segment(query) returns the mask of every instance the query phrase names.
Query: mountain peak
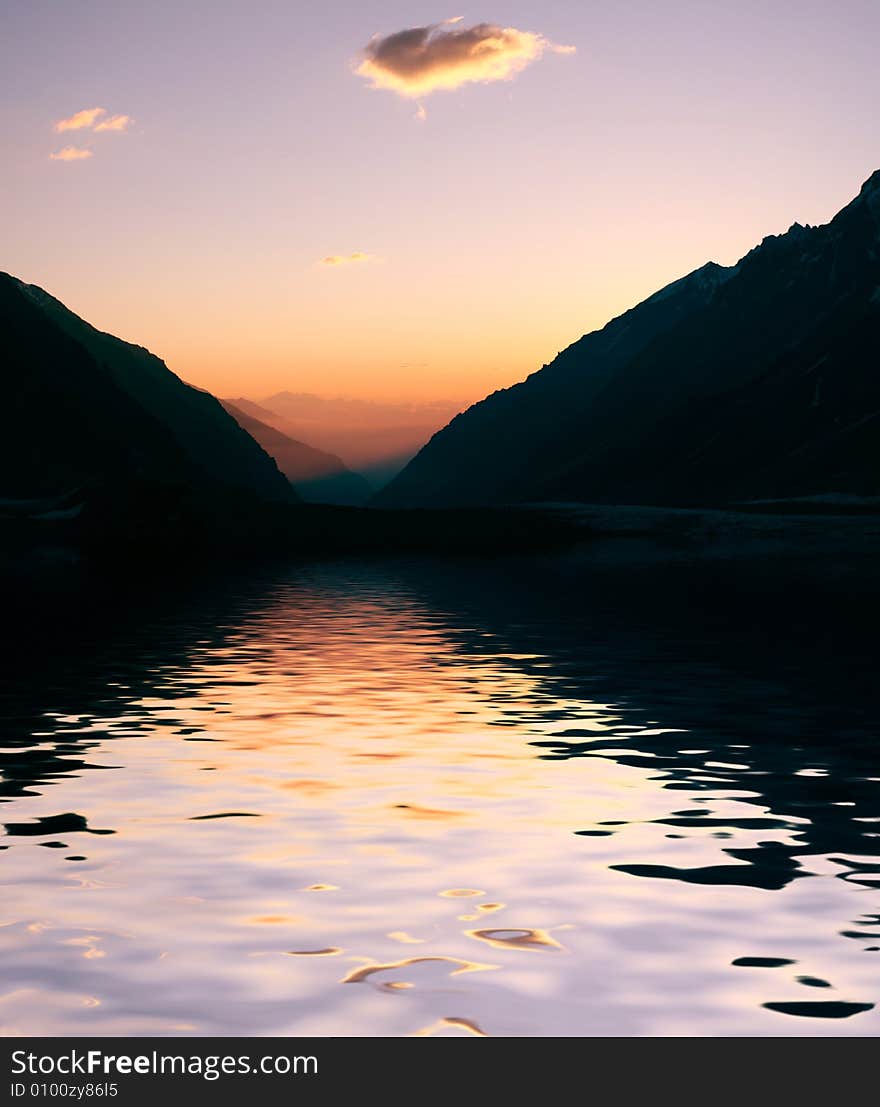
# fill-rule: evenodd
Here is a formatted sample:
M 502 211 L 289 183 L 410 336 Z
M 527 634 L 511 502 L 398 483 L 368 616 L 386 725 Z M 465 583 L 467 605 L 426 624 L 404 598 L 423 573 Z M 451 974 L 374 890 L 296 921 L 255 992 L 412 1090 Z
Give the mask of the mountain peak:
M 880 234 L 880 169 L 873 172 L 863 184 L 857 197 L 850 206 L 856 205 L 867 210 L 875 226 L 875 237 Z
M 858 197 L 821 228 L 792 223 L 785 233 L 768 236 L 734 266 L 703 265 L 566 349 L 557 360 L 519 384 L 475 405 L 436 435 L 376 500 L 383 506 L 456 506 L 519 501 L 716 504 L 744 499 L 836 493 L 873 496 L 880 485 L 880 444 L 872 414 L 880 410 L 880 380 L 875 370 L 879 324 L 876 306 L 880 253 L 880 180 L 880 171 L 869 178 Z
M 880 169 L 876 169 L 862 185 L 859 195 L 861 196 L 876 195 L 880 194 Z

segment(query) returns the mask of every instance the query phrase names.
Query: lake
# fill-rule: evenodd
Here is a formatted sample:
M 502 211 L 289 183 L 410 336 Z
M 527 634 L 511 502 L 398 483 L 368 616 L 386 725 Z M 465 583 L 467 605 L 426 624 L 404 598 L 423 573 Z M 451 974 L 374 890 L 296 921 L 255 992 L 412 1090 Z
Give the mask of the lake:
M 7 630 L 0 779 L 0 1028 L 27 1035 L 711 1035 L 876 1034 L 880 1028 L 880 779 L 875 680 L 877 603 L 858 582 L 763 562 L 720 566 L 679 557 L 647 563 L 575 551 L 541 558 L 325 562 L 209 575 L 176 587 L 113 585 L 59 569 L 50 586 L 20 596 Z

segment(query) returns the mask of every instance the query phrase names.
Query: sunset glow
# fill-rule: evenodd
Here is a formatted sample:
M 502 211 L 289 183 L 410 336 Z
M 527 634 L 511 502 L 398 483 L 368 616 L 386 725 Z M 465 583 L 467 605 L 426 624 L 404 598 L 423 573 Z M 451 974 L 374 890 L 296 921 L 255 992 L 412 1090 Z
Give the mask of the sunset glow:
M 187 380 L 223 395 L 267 396 L 282 389 L 375 399 L 470 402 L 527 376 L 584 333 L 710 258 L 727 264 L 792 221 L 824 223 L 878 162 L 873 111 L 880 87 L 873 50 L 880 28 L 878 10 L 853 0 L 840 7 L 808 2 L 794 29 L 756 1 L 701 16 L 687 3 L 595 9 L 573 4 L 542 9 L 522 0 L 458 13 L 392 2 L 369 7 L 339 1 L 324 12 L 280 2 L 263 4 L 259 21 L 240 0 L 220 0 L 205 21 L 186 6 L 122 7 L 105 0 L 50 8 L 41 0 L 10 12 L 10 35 L 39 45 L 47 62 L 39 89 L 31 81 L 27 48 L 11 56 L 3 72 L 5 268 L 45 288 L 98 326 L 151 349 Z M 88 141 L 59 146 L 57 132 Z
M 488 83 L 511 79 L 548 50 L 561 53 L 574 53 L 576 48 L 555 46 L 539 34 L 485 23 L 471 27 L 451 26 L 462 22 L 460 16 L 443 24 L 409 29 L 385 36 L 375 35 L 366 48 L 357 73 L 368 80 L 373 88 L 389 90 L 408 98 L 422 97 L 438 90 L 452 91 L 468 83 Z

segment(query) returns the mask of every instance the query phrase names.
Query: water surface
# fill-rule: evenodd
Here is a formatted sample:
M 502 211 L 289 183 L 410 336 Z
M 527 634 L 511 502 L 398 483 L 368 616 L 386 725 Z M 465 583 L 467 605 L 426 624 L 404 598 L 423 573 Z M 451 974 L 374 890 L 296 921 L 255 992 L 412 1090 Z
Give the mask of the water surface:
M 20 606 L 6 666 L 0 763 L 0 1025 L 7 1034 L 355 1034 L 359 1035 L 874 1034 L 880 1020 L 880 759 L 877 755 L 873 619 L 860 598 L 791 583 L 787 574 L 687 566 L 608 568 L 571 557 L 500 562 L 339 563 L 250 573 L 169 594 L 156 588 L 126 615 L 126 596 L 89 598 Z

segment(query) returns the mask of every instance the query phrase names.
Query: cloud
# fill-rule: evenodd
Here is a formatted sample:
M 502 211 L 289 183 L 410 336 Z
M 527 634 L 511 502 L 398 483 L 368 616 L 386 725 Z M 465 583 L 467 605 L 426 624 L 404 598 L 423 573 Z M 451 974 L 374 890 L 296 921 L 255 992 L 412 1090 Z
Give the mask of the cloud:
M 557 46 L 540 34 L 483 22 L 471 27 L 458 27 L 461 17 L 441 23 L 403 30 L 386 36 L 374 36 L 363 52 L 362 59 L 354 71 L 369 81 L 372 88 L 390 90 L 404 97 L 417 99 L 439 90 L 453 90 L 469 82 L 486 83 L 511 79 L 546 52 L 574 53 L 575 47 Z
M 51 153 L 49 156 L 51 160 L 64 161 L 64 162 L 75 161 L 91 158 L 93 154 L 92 150 L 68 146 L 56 152 Z
M 94 128 L 94 132 L 104 132 L 108 131 L 117 132 L 121 132 L 126 131 L 132 120 L 130 116 L 122 114 L 118 114 L 113 116 L 98 123 Z
M 333 267 L 359 263 L 375 260 L 372 254 L 361 252 L 355 252 L 348 255 L 331 255 L 323 257 L 319 264 L 326 267 Z
M 106 113 L 106 109 L 99 107 L 79 111 L 67 118 L 57 121 L 54 125 L 55 132 L 62 132 L 92 128 L 100 117 Z
M 100 118 L 107 115 L 106 109 L 99 107 L 79 111 L 67 118 L 57 121 L 54 125 L 55 132 L 62 132 L 89 129 L 95 132 L 124 132 L 133 121 L 129 115 L 123 114 L 118 114 L 105 118 Z

